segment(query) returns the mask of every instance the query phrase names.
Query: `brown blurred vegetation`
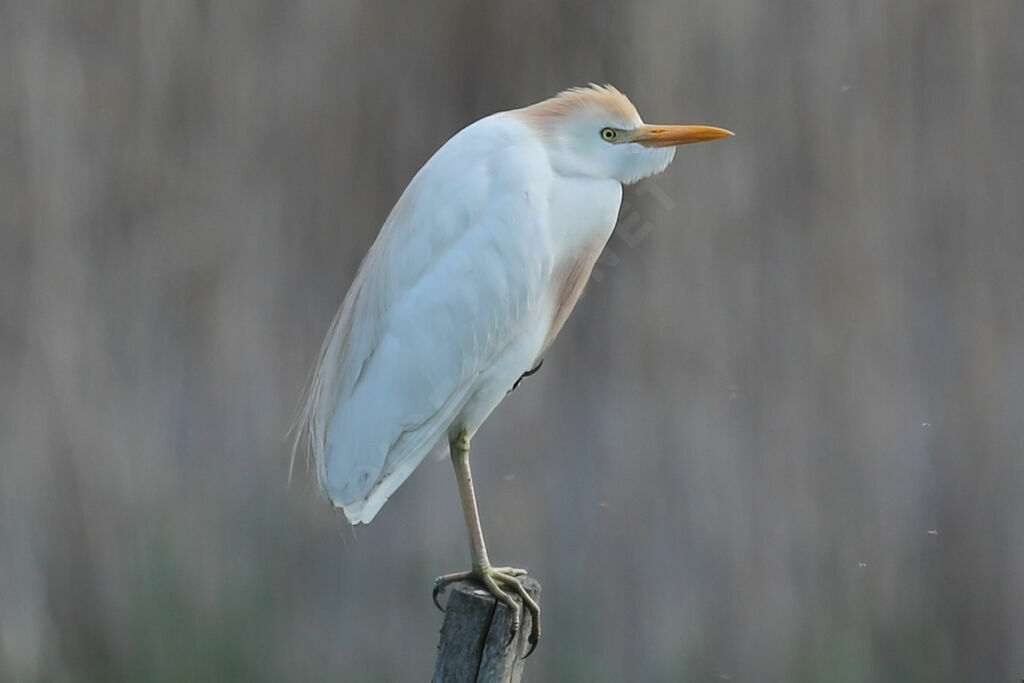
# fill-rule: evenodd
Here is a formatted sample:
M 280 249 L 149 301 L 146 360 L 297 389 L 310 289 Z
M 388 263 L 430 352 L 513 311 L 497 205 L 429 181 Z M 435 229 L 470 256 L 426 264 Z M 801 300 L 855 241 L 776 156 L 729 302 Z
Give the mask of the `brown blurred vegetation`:
M 301 462 L 289 487 L 286 429 L 317 347 L 365 249 L 410 176 L 447 137 L 480 115 L 533 102 L 569 85 L 610 81 L 630 95 L 647 120 L 717 124 L 738 132 L 731 141 L 682 149 L 667 174 L 627 191 L 621 233 L 544 366 L 497 411 L 476 441 L 476 478 L 493 559 L 527 566 L 543 584 L 546 632 L 527 674 L 541 681 L 1011 681 L 1024 675 L 1024 8 L 1020 1 L 905 0 L 498 3 L 203 2 L 2 1 L 0 13 L 0 681 L 406 681 L 428 677 L 441 618 L 428 601 L 433 576 L 465 567 L 469 556 L 449 466 L 427 462 L 369 526 L 352 533 L 317 495 Z

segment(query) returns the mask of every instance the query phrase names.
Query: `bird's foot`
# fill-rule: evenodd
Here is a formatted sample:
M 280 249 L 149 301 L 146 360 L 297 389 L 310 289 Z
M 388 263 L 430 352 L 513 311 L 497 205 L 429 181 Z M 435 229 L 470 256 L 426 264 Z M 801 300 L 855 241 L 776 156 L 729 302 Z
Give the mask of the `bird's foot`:
M 472 580 L 482 584 L 491 595 L 508 606 L 513 615 L 512 636 L 518 633 L 521 623 L 521 607 L 503 587 L 509 588 L 519 596 L 531 616 L 531 631 L 528 639 L 529 649 L 525 656 L 529 656 L 535 648 L 540 636 L 540 609 L 538 604 L 527 592 L 519 578 L 527 576 L 527 570 L 510 567 L 493 567 L 485 566 L 468 571 L 444 575 L 435 580 L 432 598 L 439 610 L 444 611 L 438 601 L 439 596 L 447 586 L 454 582 L 462 580 Z
M 511 388 L 506 394 L 510 393 L 517 388 L 524 378 L 529 377 L 537 373 L 541 367 L 543 363 L 543 359 L 540 359 L 537 363 L 533 368 L 523 373 L 515 382 Z

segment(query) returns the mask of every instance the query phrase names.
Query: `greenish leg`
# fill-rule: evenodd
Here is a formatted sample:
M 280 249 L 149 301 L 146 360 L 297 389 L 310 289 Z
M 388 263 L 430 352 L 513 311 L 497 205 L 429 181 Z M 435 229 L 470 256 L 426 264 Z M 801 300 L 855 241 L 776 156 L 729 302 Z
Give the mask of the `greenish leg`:
M 507 605 L 513 613 L 514 630 L 518 631 L 521 620 L 520 606 L 501 586 L 510 588 L 519 595 L 532 617 L 532 629 L 529 637 L 530 651 L 535 647 L 540 635 L 539 605 L 527 592 L 518 577 L 527 575 L 526 570 L 512 567 L 492 567 L 488 558 L 474 491 L 469 463 L 470 441 L 464 431 L 451 443 L 450 449 L 470 544 L 471 556 L 471 570 L 442 576 L 435 580 L 433 599 L 436 605 L 438 596 L 449 583 L 472 578 L 482 584 L 494 597 Z

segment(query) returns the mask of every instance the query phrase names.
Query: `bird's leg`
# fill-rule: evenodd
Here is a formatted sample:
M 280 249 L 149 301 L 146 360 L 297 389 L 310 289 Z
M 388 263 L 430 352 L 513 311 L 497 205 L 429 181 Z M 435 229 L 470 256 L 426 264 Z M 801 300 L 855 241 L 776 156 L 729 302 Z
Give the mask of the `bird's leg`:
M 469 538 L 472 567 L 470 571 L 441 576 L 435 580 L 433 599 L 436 605 L 438 595 L 451 582 L 466 579 L 473 579 L 481 583 L 494 597 L 507 605 L 513 614 L 513 631 L 517 631 L 521 622 L 521 608 L 501 586 L 511 588 L 519 595 L 532 617 L 532 626 L 529 640 L 531 653 L 540 636 L 539 607 L 535 600 L 529 595 L 518 578 L 527 574 L 526 570 L 509 567 L 494 568 L 490 565 L 479 517 L 469 464 L 470 440 L 464 431 L 450 444 L 451 454 Z

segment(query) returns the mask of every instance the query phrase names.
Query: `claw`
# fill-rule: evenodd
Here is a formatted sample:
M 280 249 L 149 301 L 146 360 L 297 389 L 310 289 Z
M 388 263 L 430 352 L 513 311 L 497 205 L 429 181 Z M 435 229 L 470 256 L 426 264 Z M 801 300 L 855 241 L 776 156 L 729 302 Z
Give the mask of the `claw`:
M 446 611 L 444 607 L 442 607 L 438 600 L 438 597 L 446 586 L 435 584 L 432 593 L 432 600 L 436 607 L 443 613 Z
M 539 637 L 535 635 L 535 634 L 532 630 L 528 640 L 528 644 L 529 646 L 526 652 L 523 656 L 523 660 L 527 658 L 532 654 L 536 647 L 538 642 Z
M 533 368 L 525 372 L 516 380 L 511 389 L 509 389 L 507 393 L 511 393 L 513 391 L 517 388 L 524 378 L 529 377 L 533 375 L 538 372 L 543 362 L 542 358 Z

